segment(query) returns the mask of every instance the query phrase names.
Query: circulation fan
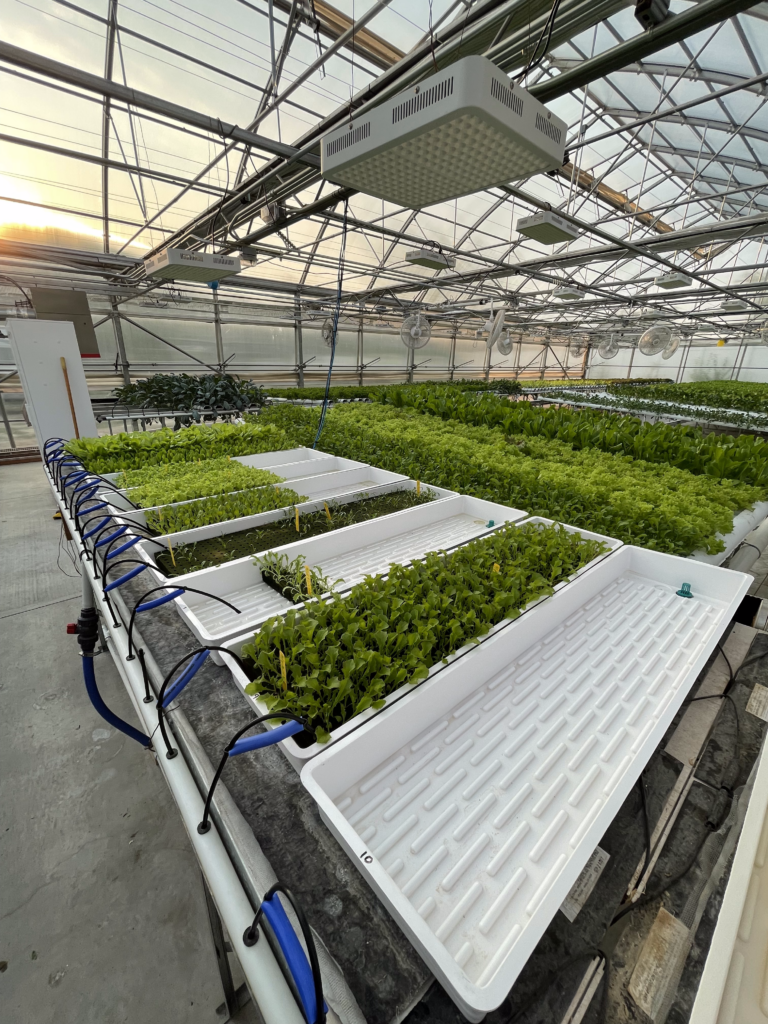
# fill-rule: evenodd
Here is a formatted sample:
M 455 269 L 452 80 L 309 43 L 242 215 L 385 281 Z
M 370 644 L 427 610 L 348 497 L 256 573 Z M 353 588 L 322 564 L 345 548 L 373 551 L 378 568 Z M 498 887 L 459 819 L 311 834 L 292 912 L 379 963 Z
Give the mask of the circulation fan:
M 488 328 L 488 335 L 486 341 L 487 348 L 491 350 L 500 338 L 504 325 L 506 310 L 505 306 L 498 311 L 491 321 L 489 316 Z
M 324 344 L 329 347 L 332 347 L 334 330 L 333 329 L 333 320 L 329 318 L 324 321 L 321 330 L 321 334 Z
M 510 355 L 514 344 L 514 341 L 510 334 L 509 329 L 507 329 L 505 334 L 497 340 L 497 349 L 500 354 L 504 356 Z
M 598 353 L 601 358 L 606 360 L 614 358 L 619 353 L 619 346 L 617 341 L 611 336 L 610 338 L 602 342 L 598 347 Z
M 412 350 L 423 348 L 429 341 L 431 336 L 431 325 L 424 315 L 420 313 L 410 315 L 403 320 L 400 329 L 400 337 L 406 347 Z
M 677 350 L 680 344 L 680 339 L 677 337 L 673 337 L 662 353 L 662 358 L 666 360 L 671 358 Z
M 768 321 L 762 327 L 760 333 L 761 344 L 768 346 Z
M 669 346 L 672 341 L 672 332 L 668 327 L 661 325 L 656 325 L 645 331 L 641 337 L 638 346 L 641 353 L 646 356 L 653 356 L 663 352 Z
M 588 340 L 584 337 L 575 337 L 569 344 L 569 353 L 572 357 L 577 359 L 582 358 L 588 347 Z

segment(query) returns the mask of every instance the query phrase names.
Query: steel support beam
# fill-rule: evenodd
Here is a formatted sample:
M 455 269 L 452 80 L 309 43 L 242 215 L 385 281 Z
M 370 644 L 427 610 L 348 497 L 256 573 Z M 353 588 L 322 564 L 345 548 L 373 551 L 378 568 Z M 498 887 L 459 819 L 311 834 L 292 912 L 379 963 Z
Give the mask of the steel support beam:
M 230 123 L 89 73 L 0 40 L 0 60 L 45 76 L 121 102 L 154 112 L 170 119 L 205 131 L 224 140 L 229 139 L 246 144 L 259 151 L 291 160 L 297 156 L 297 148 L 241 128 Z M 319 167 L 319 156 L 306 152 L 299 159 L 304 163 L 314 168 Z
M 225 190 L 217 186 L 199 183 L 194 183 L 175 175 L 104 158 L 96 155 L 67 149 L 45 143 L 4 134 L 0 134 L 0 142 L 5 142 L 39 150 L 68 158 L 75 159 L 108 167 L 114 170 L 123 171 L 127 173 L 135 173 L 158 180 L 178 185 L 193 185 L 198 190 L 220 195 L 225 194 Z
M 105 254 L 109 252 L 109 152 L 111 113 L 110 109 L 111 97 L 105 94 L 103 103 L 102 120 L 102 202 L 103 224 L 103 246 Z M 104 77 L 107 81 L 112 79 L 115 43 L 117 28 L 117 10 L 118 0 L 109 0 L 106 34 L 105 63 Z
M 117 349 L 124 385 L 130 385 L 131 381 L 130 372 L 130 367 L 126 351 L 120 315 L 118 309 L 118 303 L 115 296 L 110 296 L 110 304 L 112 309 L 111 316 Z
M 573 91 L 656 52 L 732 17 L 755 5 L 755 0 L 703 0 L 682 13 L 670 17 L 659 25 L 616 46 L 545 82 L 538 83 L 529 90 L 540 102 L 544 103 Z

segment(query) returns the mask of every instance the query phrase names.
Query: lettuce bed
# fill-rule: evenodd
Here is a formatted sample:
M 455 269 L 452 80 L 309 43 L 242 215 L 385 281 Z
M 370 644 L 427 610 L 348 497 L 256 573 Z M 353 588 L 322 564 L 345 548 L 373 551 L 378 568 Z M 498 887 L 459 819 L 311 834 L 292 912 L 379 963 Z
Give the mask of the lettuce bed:
M 191 462 L 223 456 L 245 455 L 284 449 L 291 447 L 283 433 L 276 427 L 258 422 L 251 422 L 244 425 L 221 424 L 192 426 L 178 431 L 164 429 L 153 432 L 124 433 L 96 438 L 83 438 L 67 442 L 66 450 L 79 459 L 89 471 L 101 474 L 181 462 Z
M 116 482 L 118 487 L 129 488 L 128 497 L 133 503 L 143 508 L 250 489 L 281 482 L 282 478 L 269 471 L 248 467 L 227 457 L 188 463 L 171 464 L 139 470 L 131 470 L 120 473 Z
M 507 434 L 521 434 L 563 441 L 577 449 L 590 448 L 655 463 L 670 465 L 693 473 L 738 480 L 766 488 L 768 484 L 768 444 L 754 436 L 726 437 L 714 434 L 704 435 L 700 429 L 660 423 L 648 424 L 628 416 L 592 410 L 542 409 L 525 402 L 513 403 L 490 396 L 465 396 L 455 390 L 440 391 L 430 389 L 417 392 L 401 389 L 384 396 L 383 400 L 398 407 L 408 407 L 446 419 L 479 426 L 497 427 Z M 637 399 L 643 390 L 634 388 L 631 394 Z
M 615 537 L 648 548 L 686 556 L 700 547 L 713 554 L 723 548 L 716 535 L 730 533 L 734 514 L 763 498 L 763 489 L 726 479 L 720 480 L 679 469 L 586 448 L 578 451 L 565 442 L 521 435 L 508 436 L 499 428 L 474 426 L 382 405 L 340 407 L 329 412 L 322 437 L 322 449 L 337 455 L 354 458 L 439 486 L 453 489 Z M 282 428 L 295 445 L 313 439 L 318 417 L 317 410 L 285 406 L 267 411 L 261 418 Z

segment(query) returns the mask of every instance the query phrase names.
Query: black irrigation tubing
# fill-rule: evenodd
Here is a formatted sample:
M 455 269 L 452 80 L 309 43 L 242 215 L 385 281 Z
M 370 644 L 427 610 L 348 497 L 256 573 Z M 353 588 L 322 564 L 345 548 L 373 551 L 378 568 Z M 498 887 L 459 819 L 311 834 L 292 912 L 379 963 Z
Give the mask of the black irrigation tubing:
M 157 711 L 160 730 L 166 746 L 166 757 L 170 759 L 176 756 L 178 751 L 172 747 L 167 734 L 165 721 L 166 713 L 164 702 L 167 689 L 172 677 L 185 662 L 205 651 L 219 651 L 229 655 L 237 662 L 241 669 L 245 672 L 245 666 L 240 656 L 224 647 L 203 645 L 184 655 L 171 670 L 167 673 L 161 686 L 157 698 Z M 195 669 L 193 675 L 202 667 L 202 662 Z M 187 682 L 191 681 L 191 676 Z
M 143 594 L 134 607 L 131 616 L 128 631 L 128 648 L 129 652 L 126 660 L 134 660 L 132 634 L 136 615 L 147 597 L 156 592 L 162 590 L 197 593 L 223 604 L 239 615 L 241 611 L 228 601 L 218 596 L 199 589 L 181 585 L 165 584 L 152 588 Z M 162 603 L 175 599 L 179 594 L 172 596 L 166 596 Z
M 225 748 L 222 758 L 216 770 L 207 795 L 204 808 L 203 818 L 197 828 L 198 833 L 202 835 L 207 833 L 210 829 L 209 817 L 211 804 L 214 792 L 230 754 L 237 741 L 251 728 L 268 720 L 279 719 L 283 721 L 293 721 L 301 725 L 306 731 L 310 731 L 306 719 L 286 711 L 268 713 L 253 720 L 239 730 L 232 738 Z
M 279 881 L 270 887 L 256 912 L 253 922 L 245 931 L 243 937 L 244 944 L 249 947 L 255 945 L 258 939 L 258 926 L 263 915 L 264 903 L 270 902 L 277 893 L 281 892 L 289 901 L 298 919 L 309 957 L 309 962 L 313 978 L 315 1002 L 315 1024 L 326 1024 L 325 1000 L 322 985 L 322 977 L 314 939 L 308 921 L 300 904 L 290 889 L 284 886 Z

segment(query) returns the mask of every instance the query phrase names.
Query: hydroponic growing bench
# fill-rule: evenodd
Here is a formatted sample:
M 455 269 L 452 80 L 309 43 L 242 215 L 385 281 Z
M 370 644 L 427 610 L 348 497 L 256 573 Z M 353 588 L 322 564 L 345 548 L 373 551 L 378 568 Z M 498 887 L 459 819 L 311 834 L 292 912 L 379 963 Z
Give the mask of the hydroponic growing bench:
M 494 1013 L 533 951 L 557 925 L 556 910 L 603 833 L 608 829 L 714 649 L 751 579 L 742 574 L 609 542 L 606 553 L 511 622 L 500 622 L 478 646 L 464 649 L 375 714 L 361 715 L 325 748 L 285 748 L 292 765 L 275 746 L 229 760 L 212 803 L 213 829 L 200 832 L 204 797 L 226 745 L 254 716 L 231 658 L 227 668 L 208 658 L 164 716 L 170 742 L 182 755 L 168 757 L 160 737 L 156 695 L 173 665 L 199 648 L 198 639 L 217 640 L 232 633 L 193 634 L 171 603 L 182 598 L 188 623 L 206 598 L 174 591 L 210 576 L 210 594 L 237 598 L 258 585 L 249 559 L 167 581 L 151 566 L 104 594 L 105 583 L 130 574 L 126 565 L 105 577 L 95 546 L 103 537 L 83 529 L 84 603 L 96 602 L 106 639 L 177 803 L 251 989 L 267 1023 L 303 1020 L 268 943 L 249 946 L 241 939 L 274 874 L 263 854 L 297 894 L 316 933 L 327 1001 L 343 1024 L 425 1019 L 424 992 L 435 975 L 468 1020 L 507 1020 Z M 386 560 L 420 559 L 433 545 L 464 544 L 507 520 L 520 522 L 525 513 L 444 492 L 428 504 L 289 546 L 326 571 L 336 565 L 348 588 L 364 572 L 386 570 Z M 293 478 L 323 482 L 307 506 L 321 507 L 338 474 L 354 473 L 376 488 L 415 487 L 416 483 L 370 467 L 334 469 Z M 161 539 L 145 541 L 131 531 L 138 517 L 107 503 L 103 530 L 140 563 Z M 66 526 L 78 538 L 70 492 L 89 478 L 66 482 L 48 468 Z M 261 469 L 326 461 L 300 452 L 259 455 Z M 440 1021 L 462 1020 L 458 1009 L 443 1003 Z M 136 615 L 130 646 L 126 630 L 137 604 L 147 609 Z M 236 652 L 240 637 L 225 644 Z M 262 616 L 249 619 L 251 632 Z

